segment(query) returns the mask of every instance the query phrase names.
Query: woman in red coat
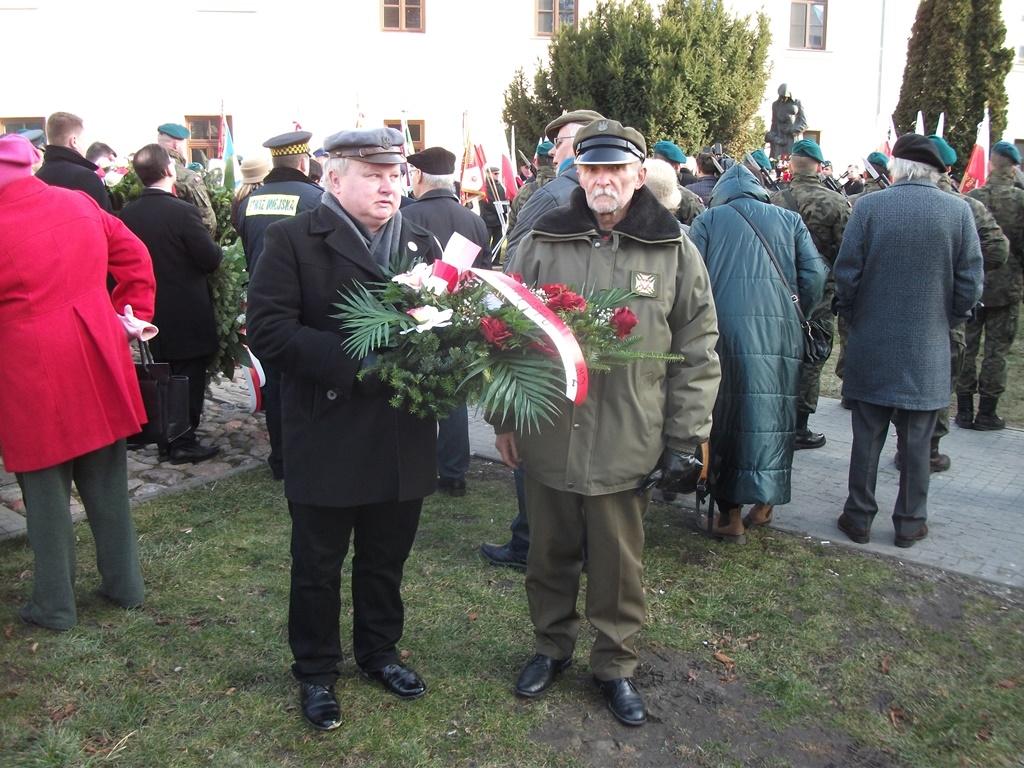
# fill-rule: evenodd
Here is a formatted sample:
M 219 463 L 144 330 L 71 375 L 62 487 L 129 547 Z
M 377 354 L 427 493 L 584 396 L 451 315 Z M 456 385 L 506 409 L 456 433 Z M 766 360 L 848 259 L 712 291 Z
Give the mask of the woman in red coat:
M 70 629 L 78 622 L 74 599 L 75 547 L 69 509 L 71 480 L 79 491 L 96 543 L 101 595 L 127 608 L 142 604 L 144 591 L 127 490 L 126 437 L 138 432 L 146 417 L 124 328 L 118 316 L 128 303 L 141 320 L 152 319 L 156 286 L 146 246 L 84 193 L 50 186 L 30 175 L 39 153 L 19 135 L 0 136 L 0 331 L 0 444 L 5 468 L 16 475 L 25 503 L 28 534 L 36 563 L 32 600 L 18 611 L 25 622 L 58 630 Z M 118 282 L 111 295 L 107 290 L 108 272 Z

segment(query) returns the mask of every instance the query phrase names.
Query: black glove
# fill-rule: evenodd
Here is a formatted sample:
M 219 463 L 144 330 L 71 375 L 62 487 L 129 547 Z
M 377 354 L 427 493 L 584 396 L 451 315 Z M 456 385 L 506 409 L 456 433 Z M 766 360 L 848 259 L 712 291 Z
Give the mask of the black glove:
M 666 448 L 663 452 L 657 466 L 643 478 L 636 491 L 636 495 L 644 495 L 656 487 L 664 491 L 687 494 L 695 492 L 703 467 L 701 460 L 689 453 L 683 453 Z
M 360 364 L 353 387 L 354 392 L 363 395 L 374 395 L 380 393 L 384 388 L 384 384 L 377 370 L 368 370 L 377 364 L 377 353 L 372 351 L 360 362 Z

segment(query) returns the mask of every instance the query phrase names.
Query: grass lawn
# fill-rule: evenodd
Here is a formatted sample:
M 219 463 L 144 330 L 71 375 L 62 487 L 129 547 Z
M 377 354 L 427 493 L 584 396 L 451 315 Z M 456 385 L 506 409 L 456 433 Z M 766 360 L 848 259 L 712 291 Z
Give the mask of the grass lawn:
M 646 571 L 649 621 L 641 637 L 643 660 L 637 678 L 653 716 L 647 727 L 631 730 L 614 723 L 590 684 L 586 658 L 590 633 L 585 623 L 575 665 L 540 701 L 524 702 L 510 694 L 514 677 L 533 649 L 521 573 L 486 566 L 475 552 L 481 540 L 503 541 L 516 504 L 508 471 L 475 461 L 467 497 L 455 500 L 438 494 L 428 499 L 404 585 L 408 621 L 401 649 L 431 687 L 421 700 L 403 703 L 362 679 L 349 659 L 337 684 L 346 724 L 328 735 L 312 731 L 301 720 L 285 631 L 288 582 L 288 518 L 280 487 L 263 469 L 140 505 L 135 511 L 149 593 L 145 608 L 125 613 L 91 596 L 96 580 L 89 527 L 79 526 L 79 627 L 61 635 L 21 625 L 15 609 L 28 598 L 32 561 L 26 541 L 0 543 L 0 766 L 671 766 L 1004 766 L 1024 762 L 1024 602 L 1021 595 L 769 530 L 750 535 L 746 547 L 730 547 L 695 536 L 679 508 L 655 504 L 648 515 Z M 343 644 L 350 642 L 350 617 L 342 617 Z

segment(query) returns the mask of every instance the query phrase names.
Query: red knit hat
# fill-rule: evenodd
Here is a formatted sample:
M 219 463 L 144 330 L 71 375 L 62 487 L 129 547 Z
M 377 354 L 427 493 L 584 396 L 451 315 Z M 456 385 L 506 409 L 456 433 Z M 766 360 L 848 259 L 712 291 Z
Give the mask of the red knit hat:
M 18 179 L 31 176 L 33 165 L 39 161 L 41 156 L 32 144 L 22 136 L 17 134 L 8 134 L 0 137 L 0 187 Z

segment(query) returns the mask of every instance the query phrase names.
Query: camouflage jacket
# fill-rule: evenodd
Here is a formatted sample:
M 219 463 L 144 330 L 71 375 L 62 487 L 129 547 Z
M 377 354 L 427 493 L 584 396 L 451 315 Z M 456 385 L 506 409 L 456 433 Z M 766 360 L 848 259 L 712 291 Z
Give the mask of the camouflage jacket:
M 203 223 L 212 236 L 216 239 L 217 231 L 217 222 L 215 212 L 201 176 L 197 173 L 188 169 L 181 154 L 173 150 L 168 150 L 169 154 L 174 161 L 176 174 L 175 185 L 175 193 L 178 198 L 193 204 L 199 209 Z
M 966 196 L 953 189 L 949 175 L 942 175 L 939 180 L 938 187 L 964 200 L 972 210 L 981 246 L 984 268 L 986 274 L 1004 265 L 1008 257 L 1009 251 L 1009 243 L 995 219 L 985 206 L 976 199 Z
M 698 215 L 704 212 L 706 208 L 701 198 L 690 190 L 680 185 L 677 185 L 681 195 L 681 199 L 675 213 L 677 219 L 682 223 L 689 226 Z
M 968 191 L 968 196 L 982 202 L 991 213 L 1009 242 L 1010 256 L 1002 267 L 986 274 L 984 291 L 982 301 L 988 306 L 1007 306 L 1021 301 L 1024 296 L 1024 202 L 1024 190 L 1014 187 L 1014 177 L 1011 169 L 993 170 L 985 186 Z
M 850 205 L 844 196 L 827 188 L 815 172 L 801 172 L 793 175 L 788 188 L 771 194 L 769 199 L 771 203 L 798 213 L 807 227 L 816 248 L 831 270 L 842 243 L 842 238 L 850 213 Z
M 556 177 L 557 169 L 553 166 L 538 167 L 535 179 L 524 185 L 517 193 L 510 205 L 507 228 L 507 232 L 511 232 L 519 213 L 532 194 Z

